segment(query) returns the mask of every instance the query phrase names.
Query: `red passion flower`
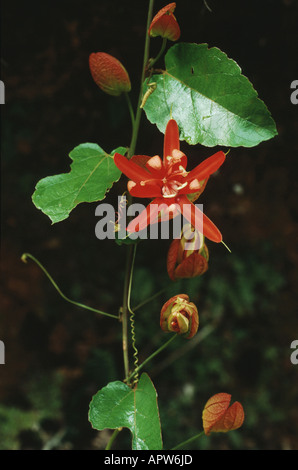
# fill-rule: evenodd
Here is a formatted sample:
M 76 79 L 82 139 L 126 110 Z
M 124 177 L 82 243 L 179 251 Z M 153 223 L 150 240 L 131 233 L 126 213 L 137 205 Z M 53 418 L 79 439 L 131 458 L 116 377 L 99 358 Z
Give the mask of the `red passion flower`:
M 180 149 L 178 125 L 174 119 L 170 119 L 165 130 L 163 160 L 157 155 L 152 157 L 141 155 L 134 156 L 130 160 L 116 152 L 114 160 L 117 167 L 129 178 L 128 185 L 128 190 L 133 197 L 148 198 L 155 198 L 140 214 L 129 223 L 127 229 L 130 233 L 142 230 L 151 224 L 173 218 L 181 213 L 194 228 L 211 240 L 218 243 L 222 241 L 222 236 L 219 230 L 207 216 L 194 204 L 190 201 L 187 195 L 194 200 L 202 193 L 205 188 L 209 176 L 221 166 L 225 159 L 225 153 L 220 151 L 206 159 L 191 171 L 186 171 L 187 157 Z

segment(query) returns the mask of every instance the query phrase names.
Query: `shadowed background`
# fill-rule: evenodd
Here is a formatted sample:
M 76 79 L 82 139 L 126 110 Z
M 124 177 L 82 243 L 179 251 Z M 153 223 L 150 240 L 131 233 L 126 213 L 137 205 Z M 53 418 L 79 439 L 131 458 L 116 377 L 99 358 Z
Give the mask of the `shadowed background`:
M 131 95 L 135 106 L 139 89 L 148 1 L 97 0 L 1 2 L 2 33 L 1 76 L 6 88 L 6 104 L 1 107 L 2 217 L 0 338 L 6 346 L 6 364 L 0 367 L 0 449 L 103 449 L 111 431 L 95 432 L 87 420 L 89 402 L 93 394 L 110 381 L 123 378 L 120 323 L 64 303 L 34 262 L 23 264 L 20 259 L 23 252 L 30 252 L 45 265 L 65 294 L 78 301 L 117 314 L 122 298 L 125 247 L 119 247 L 112 241 L 99 241 L 94 237 L 96 204 L 82 204 L 73 211 L 68 219 L 55 225 L 33 205 L 31 199 L 36 183 L 43 177 L 69 171 L 68 153 L 81 142 L 95 142 L 108 152 L 117 147 L 129 145 L 131 132 L 125 99 L 107 96 L 96 87 L 89 72 L 88 57 L 91 52 L 107 52 L 117 57 L 130 73 L 133 89 Z M 133 306 L 169 285 L 168 291 L 136 313 L 136 336 L 141 361 L 168 338 L 159 329 L 159 310 L 170 295 L 186 292 L 199 307 L 200 329 L 195 340 L 187 342 L 179 338 L 147 367 L 158 392 L 165 448 L 169 448 L 201 431 L 201 412 L 208 397 L 219 392 L 228 392 L 245 407 L 246 419 L 242 429 L 227 435 L 214 435 L 192 444 L 191 449 L 298 449 L 298 366 L 290 363 L 291 342 L 298 338 L 296 289 L 297 283 L 297 157 L 298 107 L 290 103 L 291 82 L 298 79 L 297 60 L 297 2 L 293 0 L 269 0 L 244 2 L 209 0 L 210 12 L 201 1 L 178 1 L 175 14 L 181 27 L 181 41 L 203 43 L 218 47 L 238 63 L 268 107 L 277 125 L 279 136 L 252 149 L 232 148 L 224 167 L 210 180 L 201 200 L 205 211 L 221 230 L 232 253 L 209 241 L 210 260 L 208 272 L 202 278 L 170 284 L 165 265 L 169 241 L 143 241 L 138 248 L 133 286 Z M 137 149 L 138 154 L 154 155 L 162 150 L 163 136 L 143 115 Z M 194 166 L 218 149 L 191 147 L 182 142 L 182 149 Z M 125 190 L 124 176 L 105 199 L 116 207 L 117 196 Z M 130 448 L 130 434 L 123 430 L 114 445 L 117 449 Z M 158 51 L 162 40 L 155 38 L 151 43 L 153 57 Z M 154 12 L 167 3 L 156 0 Z

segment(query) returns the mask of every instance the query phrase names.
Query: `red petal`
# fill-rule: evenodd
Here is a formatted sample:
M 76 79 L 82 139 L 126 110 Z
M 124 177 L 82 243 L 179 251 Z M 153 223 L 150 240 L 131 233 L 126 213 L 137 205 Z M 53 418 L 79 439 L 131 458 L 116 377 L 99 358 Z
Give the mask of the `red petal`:
M 166 164 L 166 157 L 168 156 L 172 156 L 172 151 L 175 149 L 180 150 L 179 131 L 179 129 L 177 123 L 174 119 L 170 119 L 168 123 L 166 129 L 164 139 L 164 164 Z
M 159 184 L 155 184 L 147 183 L 146 184 L 136 183 L 134 186 L 130 184 L 128 187 L 128 189 L 130 193 L 133 197 L 148 198 L 162 197 L 161 188 Z
M 119 169 L 130 179 L 136 182 L 144 181 L 149 179 L 151 174 L 133 161 L 128 159 L 122 155 L 117 153 L 115 153 L 114 158 L 114 162 L 118 168 Z
M 186 196 L 177 196 L 176 201 L 180 207 L 180 211 L 185 218 L 200 232 L 204 234 L 210 240 L 218 243 L 222 241 L 222 236 L 219 230 L 207 216 L 191 202 L 190 202 Z
M 173 156 L 175 161 L 176 159 L 178 164 L 179 162 L 179 166 L 181 166 L 182 165 L 185 170 L 187 166 L 187 158 L 185 154 L 181 151 L 177 149 L 174 149 L 172 152 L 172 156 Z
M 154 223 L 158 221 L 158 213 L 160 204 L 158 203 L 159 199 L 154 199 L 139 215 L 130 222 L 127 228 L 127 231 L 131 233 L 140 231 L 146 228 L 148 224 L 150 224 Z
M 204 191 L 207 184 L 209 178 L 207 178 L 199 183 L 203 184 L 202 185 L 198 192 L 192 193 L 191 191 L 188 193 L 190 201 L 193 202 L 197 200 L 198 198 L 203 192 Z M 184 194 L 183 191 L 184 190 L 181 190 L 180 194 Z
M 158 155 L 154 155 L 156 156 L 150 158 L 146 163 L 146 167 L 151 174 L 161 179 L 165 176 L 165 168 L 161 159 Z
M 178 215 L 179 215 L 179 205 L 176 203 L 174 198 L 172 198 L 167 199 L 163 199 L 161 203 L 160 204 L 160 208 L 159 221 L 161 222 L 168 221 L 174 218 Z
M 209 176 L 213 173 L 222 165 L 225 160 L 226 157 L 224 152 L 220 151 L 206 159 L 189 173 L 186 178 L 187 181 L 190 181 L 194 179 L 198 179 L 200 181 L 204 180 L 205 178 Z
M 142 230 L 149 224 L 154 224 L 158 222 L 167 221 L 173 218 L 179 214 L 179 205 L 174 198 L 167 200 L 161 197 L 156 197 L 144 210 L 144 211 L 131 221 L 127 228 L 127 231 L 132 232 L 136 232 Z

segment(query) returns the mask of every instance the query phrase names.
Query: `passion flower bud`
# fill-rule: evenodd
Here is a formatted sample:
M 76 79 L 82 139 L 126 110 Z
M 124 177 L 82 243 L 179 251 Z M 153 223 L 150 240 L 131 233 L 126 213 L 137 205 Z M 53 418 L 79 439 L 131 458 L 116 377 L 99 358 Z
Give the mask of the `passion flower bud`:
M 187 294 L 180 294 L 169 299 L 163 306 L 161 310 L 160 321 L 161 329 L 166 332 L 173 332 L 182 335 L 187 339 L 192 338 L 197 332 L 199 324 L 199 320 L 198 311 L 194 303 L 190 302 Z
M 230 407 L 231 395 L 224 393 L 220 393 L 211 397 L 207 402 L 204 408 L 202 416 L 203 422 L 203 426 L 205 434 L 208 435 L 212 432 L 226 432 L 240 428 L 242 426 L 244 419 L 244 411 L 242 405 L 238 402 L 236 402 Z
M 131 84 L 129 76 L 126 70 L 119 60 L 107 53 L 99 52 L 90 54 L 89 59 L 89 65 L 92 77 L 97 85 L 106 93 L 115 96 L 119 96 L 123 92 L 129 92 L 131 89 Z
M 151 23 L 148 32 L 151 37 L 161 36 L 163 38 L 168 39 L 172 41 L 177 41 L 180 36 L 180 28 L 176 19 L 173 13 L 176 7 L 176 3 L 171 3 L 164 7 L 156 14 Z
M 188 224 L 183 227 L 180 239 L 174 239 L 170 246 L 167 257 L 167 269 L 170 279 L 174 281 L 179 278 L 192 278 L 203 274 L 207 271 L 208 267 L 209 254 L 208 249 L 204 241 L 204 236 L 198 232 L 189 224 Z

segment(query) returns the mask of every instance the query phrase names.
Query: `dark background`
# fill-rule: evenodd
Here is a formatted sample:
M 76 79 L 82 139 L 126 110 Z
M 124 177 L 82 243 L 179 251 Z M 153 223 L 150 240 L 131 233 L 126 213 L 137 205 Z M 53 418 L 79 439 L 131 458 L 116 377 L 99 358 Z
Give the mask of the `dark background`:
M 49 219 L 34 207 L 31 199 L 36 183 L 43 177 L 69 171 L 68 152 L 82 142 L 96 142 L 108 152 L 120 145 L 129 145 L 131 129 L 125 99 L 107 96 L 94 85 L 87 66 L 90 52 L 106 51 L 121 60 L 129 72 L 133 86 L 132 99 L 136 104 L 142 63 L 148 1 L 99 0 L 45 1 L 3 1 L 1 7 L 2 36 L 1 76 L 6 88 L 6 103 L 2 106 L 1 147 L 2 169 L 1 297 L 0 338 L 6 345 L 6 364 L 0 367 L 0 449 L 103 449 L 112 432 L 92 430 L 87 418 L 89 402 L 93 394 L 110 381 L 123 379 L 120 323 L 64 303 L 34 262 L 23 264 L 20 259 L 23 252 L 32 253 L 45 265 L 65 294 L 78 301 L 117 314 L 122 298 L 125 249 L 110 241 L 99 241 L 94 236 L 96 204 L 81 204 L 67 220 L 52 226 Z M 252 0 L 248 2 L 209 0 L 211 14 L 201 0 L 178 1 L 175 13 L 182 30 L 181 41 L 201 43 L 217 46 L 238 63 L 270 110 L 278 128 L 279 136 L 252 149 L 231 149 L 228 160 L 217 175 L 211 179 L 201 200 L 208 215 L 221 230 L 232 253 L 209 241 L 210 260 L 208 272 L 200 278 L 171 285 L 164 268 L 169 241 L 144 241 L 138 249 L 133 288 L 133 306 L 169 284 L 168 292 L 137 312 L 136 332 L 141 361 L 167 339 L 159 330 L 159 310 L 170 295 L 185 291 L 198 306 L 200 317 L 200 331 L 192 342 L 179 339 L 147 367 L 158 392 L 165 449 L 169 448 L 202 430 L 201 413 L 207 398 L 218 392 L 226 392 L 243 404 L 247 417 L 240 431 L 203 438 L 189 447 L 195 449 L 298 449 L 298 366 L 290 363 L 291 341 L 298 339 L 297 313 L 297 160 L 298 107 L 290 102 L 291 82 L 298 79 L 297 52 L 298 3 L 294 0 Z M 162 150 L 163 135 L 143 117 L 136 153 L 154 155 Z M 182 142 L 182 148 L 194 163 L 214 153 L 214 149 L 188 146 Z M 115 449 L 130 448 L 130 434 L 123 430 L 114 445 Z M 116 197 L 125 190 L 125 178 L 109 192 L 107 201 L 116 204 Z M 161 45 L 158 38 L 151 41 L 153 57 Z M 154 13 L 167 3 L 155 0 Z

